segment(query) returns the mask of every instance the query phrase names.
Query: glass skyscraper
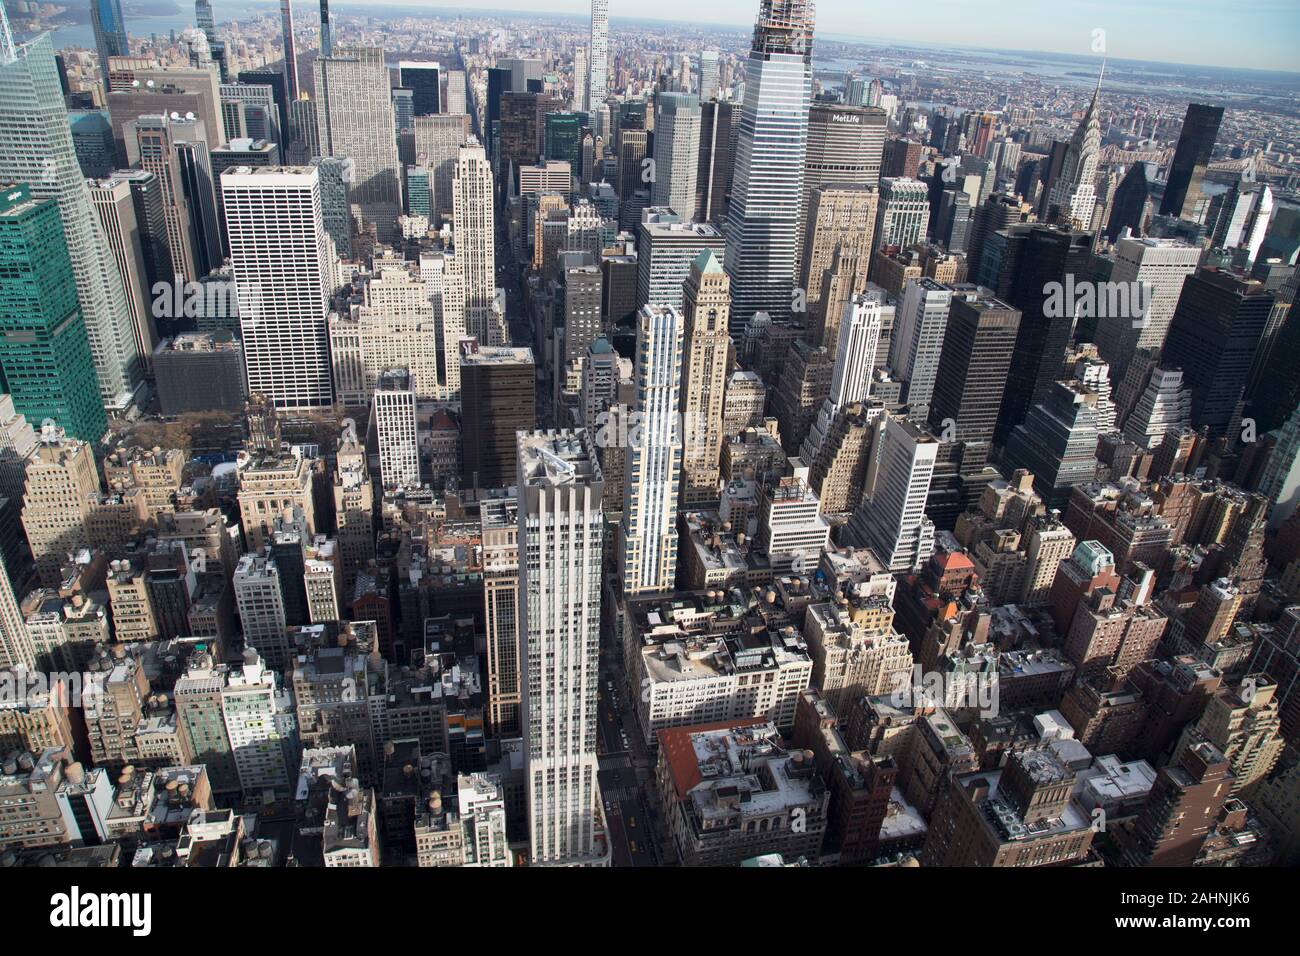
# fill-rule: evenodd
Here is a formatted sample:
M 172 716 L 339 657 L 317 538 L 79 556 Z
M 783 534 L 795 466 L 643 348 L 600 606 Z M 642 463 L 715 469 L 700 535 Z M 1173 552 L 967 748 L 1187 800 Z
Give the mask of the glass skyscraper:
M 55 199 L 59 206 L 77 294 L 90 345 L 104 406 L 123 409 L 131 400 L 140 382 L 140 365 L 125 290 L 90 202 L 88 189 L 76 156 L 50 36 L 46 34 L 15 48 L 11 58 L 0 54 L 0 181 L 29 184 L 34 197 Z
M 108 57 L 113 56 L 129 56 L 129 42 L 120 0 L 91 0 L 90 10 L 100 68 L 104 81 L 106 93 L 108 89 L 109 68 Z
M 811 53 L 814 8 L 809 0 L 762 0 L 746 70 L 745 91 L 736 150 L 734 180 L 726 232 L 725 268 L 732 280 L 733 305 L 731 315 L 732 329 L 743 329 L 756 312 L 763 311 L 776 318 L 790 314 L 792 302 L 812 80 Z
M 0 311 L 0 371 L 5 391 L 12 396 L 15 409 L 36 425 L 50 418 L 70 435 L 95 443 L 107 430 L 107 420 L 96 389 L 91 352 L 76 295 L 71 263 L 56 201 L 33 197 L 27 185 L 19 184 L 0 191 L 0 300 L 6 304 Z
M 1225 110 L 1221 107 L 1192 103 L 1188 106 L 1179 140 L 1169 172 L 1160 210 L 1161 215 L 1183 216 L 1194 211 L 1195 204 L 1201 197 L 1201 183 L 1208 166 Z

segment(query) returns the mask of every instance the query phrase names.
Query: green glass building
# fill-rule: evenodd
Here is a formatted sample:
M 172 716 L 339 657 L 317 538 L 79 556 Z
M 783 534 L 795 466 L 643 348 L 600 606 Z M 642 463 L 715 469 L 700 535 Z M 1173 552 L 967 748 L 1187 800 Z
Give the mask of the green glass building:
M 12 397 L 15 407 L 38 431 L 42 422 L 51 418 L 71 436 L 96 443 L 107 431 L 107 420 L 100 396 L 88 338 L 78 300 L 74 275 L 56 200 L 34 198 L 25 184 L 0 188 L 0 384 Z
M 422 166 L 413 166 L 406 169 L 406 178 L 407 186 L 406 193 L 408 209 L 408 213 L 412 215 L 422 215 L 433 220 L 433 178 L 429 169 Z
M 581 162 L 581 142 L 584 114 L 573 112 L 554 112 L 546 115 L 544 130 L 545 160 L 568 161 L 574 170 L 579 169 Z

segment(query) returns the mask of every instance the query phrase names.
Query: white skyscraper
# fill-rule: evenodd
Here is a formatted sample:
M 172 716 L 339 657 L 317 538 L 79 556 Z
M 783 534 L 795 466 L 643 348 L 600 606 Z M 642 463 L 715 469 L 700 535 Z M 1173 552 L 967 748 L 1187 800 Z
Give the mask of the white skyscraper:
M 1149 381 L 1123 426 L 1124 436 L 1145 450 L 1153 451 L 1162 444 L 1168 432 L 1190 426 L 1192 395 L 1190 389 L 1184 387 L 1182 369 L 1157 368 L 1152 371 Z
M 440 397 L 447 401 L 458 401 L 460 393 L 459 343 L 466 335 L 464 283 L 458 258 L 444 252 L 420 256 L 420 273 L 428 300 L 433 310 L 433 317 L 437 338 L 437 360 Z
M 11 581 L 4 560 L 0 557 L 0 668 L 23 668 L 34 671 L 38 665 L 34 645 L 14 594 Z
M 394 133 L 395 123 L 388 73 L 382 48 L 373 47 L 337 48 L 332 55 L 320 57 L 315 61 L 318 131 L 322 156 L 349 156 L 355 163 L 355 181 L 351 185 L 351 200 L 360 206 L 367 220 L 376 223 L 381 241 L 391 241 L 396 235 L 396 221 L 402 207 L 400 167 Z
M 589 72 L 587 51 L 585 47 L 577 46 L 574 52 L 574 81 L 571 99 L 571 108 L 575 111 L 585 111 L 587 100 L 587 85 L 590 79 Z
M 865 401 L 869 397 L 876 356 L 883 325 L 883 313 L 886 306 L 886 294 L 882 288 L 872 286 L 868 291 L 854 297 L 845 307 L 841 322 L 829 396 L 824 402 L 801 450 L 801 456 L 805 464 L 811 464 L 839 411 L 848 404 Z
M 416 420 L 416 403 L 407 369 L 391 369 L 379 376 L 374 395 L 374 412 L 379 455 L 381 481 L 384 489 L 419 487 L 420 482 L 420 467 Z
M 925 421 L 933 394 L 953 292 L 946 286 L 928 277 L 907 282 L 891 340 L 890 366 L 896 378 L 906 383 L 905 402 L 910 406 L 909 415 L 913 420 Z
M 449 114 L 467 114 L 467 84 L 465 70 L 452 70 L 447 72 L 447 103 L 445 112 Z
M 1099 354 L 1112 366 L 1111 381 L 1121 381 L 1135 352 L 1141 348 L 1158 350 L 1162 348 L 1180 296 L 1185 278 L 1196 271 L 1202 250 L 1175 239 L 1120 238 L 1115 245 L 1115 260 L 1110 279 L 1112 288 L 1123 291 L 1128 307 L 1111 310 L 1097 319 L 1096 342 Z
M 885 177 L 880 180 L 879 211 L 874 248 L 879 249 L 886 246 L 907 247 L 922 240 L 925 235 L 929 213 L 928 188 L 925 183 L 906 177 Z
M 221 691 L 222 715 L 242 789 L 245 793 L 261 795 L 266 789 L 288 794 L 290 780 L 282 729 L 291 709 L 290 694 L 278 686 L 275 672 L 266 668 L 256 650 L 246 650 L 244 663 L 238 668 L 232 668 Z
M 596 748 L 603 527 L 602 498 L 604 482 L 590 431 L 520 433 L 518 445 L 518 492 L 522 721 L 525 732 L 525 770 L 531 858 L 533 864 L 607 864 L 610 855 L 601 824 Z
M 856 545 L 870 547 L 891 571 L 903 572 L 919 568 L 934 551 L 934 525 L 924 513 L 939 446 L 937 440 L 908 420 L 888 414 L 876 422 L 872 458 L 867 477 L 863 502 L 848 526 L 848 541 Z
M 221 184 L 240 319 L 249 390 L 270 398 L 277 408 L 327 407 L 333 402 L 328 348 L 327 307 L 334 283 L 333 245 L 322 224 L 318 173 L 315 167 L 238 167 L 222 173 Z
M 86 180 L 90 197 L 122 281 L 132 324 L 133 336 L 137 351 L 147 365 L 156 343 L 157 335 L 151 309 L 151 290 L 147 288 L 146 265 L 142 248 L 138 238 L 139 229 L 130 182 L 118 176 L 101 180 Z
M 598 105 L 604 102 L 607 95 L 608 71 L 608 0 L 592 0 L 591 22 L 589 52 L 589 78 L 586 85 L 585 111 L 594 112 Z
M 620 566 L 624 591 L 628 594 L 656 593 L 671 590 L 675 584 L 678 534 L 676 517 L 682 464 L 682 436 L 677 426 L 682 364 L 684 320 L 677 308 L 646 305 L 639 312 L 637 354 L 634 374 L 636 405 L 628 439 Z
M 460 148 L 452 182 L 453 196 L 454 244 L 456 257 L 464 287 L 464 315 L 467 335 L 476 337 L 482 345 L 492 347 L 508 344 L 509 338 L 504 316 L 497 305 L 495 281 L 493 187 L 491 165 L 482 146 L 472 142 Z
M 54 198 L 58 203 L 81 310 L 104 405 L 111 410 L 127 407 L 141 382 L 141 359 L 135 344 L 134 330 L 123 284 L 90 201 L 86 182 L 77 161 L 50 37 L 45 35 L 11 48 L 6 21 L 0 43 L 0 182 L 28 184 L 34 198 Z
M 719 94 L 719 50 L 705 50 L 700 53 L 698 62 L 697 89 L 698 96 L 701 103 L 714 99 Z
M 1049 198 L 1049 209 L 1055 208 L 1057 221 L 1064 222 L 1074 221 L 1079 229 L 1088 230 L 1091 226 L 1096 200 L 1096 182 L 1101 146 L 1098 107 L 1101 79 L 1099 74 L 1097 86 L 1087 109 L 1067 147 L 1059 175 L 1052 186 Z
M 701 122 L 701 112 L 698 98 L 688 93 L 662 92 L 656 96 L 654 138 L 654 179 L 652 187 L 652 204 L 657 207 L 669 207 L 684 219 L 692 218 L 695 208 Z
M 734 165 L 733 191 L 728 215 L 725 267 L 732 281 L 732 328 L 743 329 L 756 312 L 764 311 L 777 318 L 791 313 L 799 235 L 798 230 L 812 81 L 811 52 L 814 16 L 812 0 L 761 0 L 746 71 Z

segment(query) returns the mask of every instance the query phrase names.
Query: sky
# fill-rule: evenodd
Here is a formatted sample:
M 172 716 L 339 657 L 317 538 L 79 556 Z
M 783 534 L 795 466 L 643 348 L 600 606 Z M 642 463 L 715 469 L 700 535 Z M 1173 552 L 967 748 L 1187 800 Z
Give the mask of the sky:
M 886 0 L 817 0 L 817 32 L 873 40 L 917 41 L 978 47 L 1097 55 L 1102 52 L 1115 58 L 1300 72 L 1300 0 Z M 610 0 L 610 16 L 717 23 L 742 27 L 752 25 L 759 0 Z M 555 13 L 583 13 L 590 9 L 587 0 L 484 0 L 477 4 L 447 0 L 383 0 L 384 4 L 425 7 L 469 6 Z M 1096 30 L 1104 31 L 1105 51 L 1093 49 Z

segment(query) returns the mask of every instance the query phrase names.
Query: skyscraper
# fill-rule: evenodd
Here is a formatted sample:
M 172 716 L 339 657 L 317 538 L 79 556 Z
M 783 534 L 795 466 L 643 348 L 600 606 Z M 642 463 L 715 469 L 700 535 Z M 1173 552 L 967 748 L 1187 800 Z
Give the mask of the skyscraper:
M 460 370 L 463 424 L 462 487 L 491 489 L 508 487 L 514 474 L 517 433 L 535 428 L 535 367 L 531 350 L 526 348 L 480 348 L 462 355 Z
M 688 93 L 660 92 L 656 98 L 654 149 L 654 180 L 652 186 L 652 204 L 658 207 L 668 207 L 685 219 L 692 217 L 695 209 L 701 121 L 701 112 L 698 97 Z
M 131 124 L 141 168 L 154 174 L 159 183 L 167 232 L 168 246 L 172 254 L 172 274 L 179 282 L 196 281 L 207 272 L 199 268 L 192 215 L 196 212 L 185 199 L 178 158 L 174 149 L 173 120 L 167 115 L 142 115 Z
M 1194 103 L 1188 105 L 1179 139 L 1169 171 L 1160 209 L 1160 215 L 1196 218 L 1198 204 L 1203 201 L 1202 182 L 1208 167 L 1224 112 L 1224 108 Z
M 1024 421 L 1012 431 L 1008 438 L 1002 460 L 1007 471 L 1022 468 L 1034 474 L 1034 487 L 1048 507 L 1064 511 L 1073 487 L 1095 479 L 1098 432 L 1095 396 L 1079 383 L 1058 381 L 1053 383 L 1044 397 L 1030 408 Z
M 396 234 L 396 220 L 401 211 L 400 168 L 394 134 L 395 119 L 383 49 L 375 47 L 339 48 L 335 54 L 317 58 L 315 65 L 318 128 L 321 154 L 327 156 L 350 157 L 355 165 L 355 178 L 351 189 L 353 202 L 359 205 L 367 221 L 375 223 L 381 241 L 390 241 Z M 322 17 L 327 12 L 322 0 Z
M 328 0 L 320 0 L 320 57 L 329 57 L 333 55 L 333 41 L 331 17 L 328 6 Z
M 416 421 L 416 398 L 407 369 L 390 369 L 380 375 L 375 388 L 373 403 L 379 458 L 381 482 L 384 489 L 418 487 L 420 483 L 420 465 Z
M 0 300 L 5 303 L 0 315 L 0 371 L 16 410 L 35 423 L 52 420 L 70 435 L 93 443 L 103 436 L 108 424 L 95 387 L 90 349 L 77 300 L 71 265 L 56 201 L 32 197 L 26 185 L 6 188 L 0 194 Z
M 732 182 L 733 170 L 732 144 L 735 107 L 731 102 L 702 99 L 699 158 L 696 180 L 696 203 L 693 217 L 696 222 L 725 223 Z
M 413 116 L 428 116 L 444 112 L 441 108 L 441 67 L 437 62 L 414 61 L 401 61 L 398 65 L 399 86 L 412 91 Z
M 584 110 L 590 114 L 606 99 L 608 78 L 608 0 L 592 0 L 589 51 L 589 77 L 586 84 L 586 96 Z
M 452 70 L 447 73 L 447 99 L 445 112 L 449 114 L 467 114 L 467 91 L 465 70 Z
M 534 864 L 595 863 L 608 858 L 608 845 L 596 841 L 600 802 L 596 757 L 597 701 L 603 537 L 603 477 L 589 431 L 530 433 L 518 437 L 518 522 L 522 721 L 525 732 L 525 771 L 531 857 Z
M 800 270 L 800 288 L 805 290 L 809 325 L 815 341 L 834 351 L 844 303 L 865 288 L 870 264 L 879 197 L 876 186 L 855 185 L 821 185 L 813 190 L 804 236 Z
M 896 377 L 905 383 L 904 401 L 910 406 L 909 417 L 921 422 L 926 420 L 935 386 L 953 294 L 950 288 L 927 277 L 906 283 L 891 340 L 890 367 Z
M 736 150 L 734 180 L 726 232 L 726 269 L 732 281 L 732 325 L 742 330 L 757 311 L 779 318 L 790 314 L 799 241 L 798 226 L 803 190 L 804 163 L 812 82 L 811 51 L 815 11 L 810 0 L 761 0 L 746 69 L 745 91 Z
M 328 299 L 333 289 L 332 246 L 323 225 L 318 171 L 313 167 L 240 167 L 225 171 L 221 184 L 242 333 L 249 390 L 267 396 L 277 408 L 329 407 L 333 399 L 327 325 Z
M 47 586 L 57 586 L 62 577 L 60 569 L 70 551 L 91 545 L 86 524 L 95 497 L 102 490 L 90 443 L 69 437 L 55 425 L 41 427 L 39 437 L 40 443 L 28 463 L 23 501 L 22 521 L 41 582 Z
M 965 472 L 984 467 L 997 422 L 1022 314 L 993 297 L 971 297 L 961 296 L 951 303 L 931 400 L 929 422 L 934 432 L 963 445 Z
M 1057 309 L 1054 304 L 1065 301 L 1064 290 L 1088 281 L 1092 240 L 1090 233 L 1035 224 L 1011 227 L 995 237 L 1009 240 L 1001 256 L 997 292 L 1000 298 L 1021 311 L 1022 316 L 999 423 L 999 441 L 1024 419 L 1032 403 L 1040 401 L 1053 382 L 1063 377 L 1065 351 L 1073 332 L 1076 312 L 1072 301 Z M 991 248 L 985 247 L 986 267 Z
M 584 112 L 586 108 L 587 96 L 586 88 L 590 78 L 587 60 L 587 52 L 585 47 L 579 46 L 574 49 L 574 81 L 570 103 L 570 108 L 576 112 Z
M 34 671 L 38 665 L 35 648 L 13 591 L 12 582 L 4 561 L 0 558 L 0 668 L 23 668 Z
M 285 96 L 288 103 L 297 100 L 299 95 L 299 83 L 297 57 L 294 35 L 292 0 L 280 0 L 282 28 L 282 44 L 284 56 L 284 66 Z M 287 134 L 287 118 L 282 117 L 282 124 Z
M 673 306 L 646 305 L 638 315 L 637 355 L 634 372 L 636 402 L 627 440 L 627 468 L 621 537 L 620 573 L 624 592 L 630 596 L 671 591 L 676 581 L 677 535 L 676 522 L 682 464 L 682 434 L 678 427 L 684 322 L 681 313 Z
M 1123 850 L 1125 863 L 1131 866 L 1154 867 L 1188 867 L 1192 865 L 1207 835 L 1218 819 L 1225 799 L 1230 795 L 1233 779 L 1230 761 L 1212 743 L 1202 741 L 1184 750 L 1179 757 L 1161 770 L 1131 829 L 1124 831 Z
M 109 56 L 130 56 L 129 41 L 120 0 L 91 0 L 90 9 L 96 49 L 105 92 L 109 90 Z
M 662 209 L 652 209 L 644 213 L 637 234 L 637 306 L 671 306 L 680 310 L 683 304 L 683 284 L 693 263 L 702 251 L 710 250 L 719 256 L 724 255 L 725 242 L 721 233 L 711 225 L 686 222 Z
M 904 177 L 883 177 L 880 182 L 879 210 L 874 243 L 875 248 L 896 247 L 905 248 L 918 242 L 924 238 L 929 216 L 929 198 L 926 184 L 916 179 Z
M 1262 283 L 1208 267 L 1186 278 L 1170 325 L 1161 364 L 1183 368 L 1185 385 L 1192 393 L 1192 426 L 1207 427 L 1212 438 L 1226 437 L 1236 431 L 1242 412 L 1242 401 L 1253 356 L 1262 337 L 1276 298 Z
M 939 444 L 937 440 L 906 419 L 890 414 L 878 419 L 875 426 L 873 461 L 869 467 L 863 501 L 847 528 L 849 541 L 857 545 L 870 547 L 891 571 L 900 572 L 918 569 L 930 558 L 934 548 L 934 526 L 924 511 Z
M 451 216 L 454 205 L 453 181 L 461 149 L 470 140 L 470 120 L 468 114 L 461 113 L 416 116 L 413 121 L 416 162 L 428 167 L 433 175 L 432 188 L 433 209 L 439 219 Z
M 697 71 L 697 94 L 701 103 L 715 99 L 719 91 L 719 50 L 702 50 L 698 56 Z
M 1078 229 L 1087 230 L 1091 227 L 1096 197 L 1095 184 L 1100 153 L 1100 129 L 1098 112 L 1101 78 L 1099 74 L 1097 86 L 1087 109 L 1067 146 L 1060 172 L 1052 186 L 1048 199 L 1049 213 L 1058 222 L 1076 225 Z
M 147 367 L 158 338 L 151 306 L 153 295 L 148 270 L 145 248 L 147 226 L 142 226 L 137 217 L 137 207 L 130 182 L 114 175 L 108 179 L 88 182 L 90 196 L 122 280 L 131 317 L 136 347 Z
M 717 500 L 719 477 L 719 459 L 723 434 L 724 395 L 729 344 L 728 323 L 730 304 L 729 280 L 713 252 L 705 249 L 693 262 L 684 287 L 685 348 L 681 395 L 681 408 L 683 419 L 683 455 L 682 500 L 687 505 Z
M 502 737 L 520 734 L 520 691 L 519 596 L 518 499 L 514 496 L 485 499 L 479 508 L 483 549 L 483 566 L 485 613 L 485 641 L 487 650 L 489 727 L 492 733 Z
M 1201 252 L 1199 248 L 1174 239 L 1122 238 L 1115 243 L 1115 262 L 1109 279 L 1114 285 L 1128 290 L 1130 305 L 1140 307 L 1122 311 L 1127 314 L 1099 316 L 1095 336 L 1100 356 L 1112 366 L 1111 381 L 1121 381 L 1131 359 L 1139 348 L 1158 350 L 1162 348 L 1186 278 L 1196 271 Z
M 884 313 L 887 307 L 885 291 L 872 286 L 867 292 L 856 296 L 846 305 L 837 338 L 836 354 L 829 392 L 801 449 L 803 461 L 810 464 L 814 461 L 840 410 L 848 404 L 864 402 L 869 397 L 876 356 L 882 331 Z
M 882 154 L 887 127 L 885 112 L 879 109 L 818 102 L 810 108 L 804 170 L 799 235 L 804 236 L 810 212 L 814 190 L 823 185 L 848 186 L 876 186 L 879 180 Z
M 482 146 L 471 142 L 460 148 L 452 180 L 456 259 L 464 283 L 466 332 L 487 347 L 505 345 L 509 339 L 504 316 L 496 306 L 493 178 L 490 163 Z
M 28 184 L 35 198 L 54 198 L 58 203 L 80 307 L 90 345 L 103 405 L 114 410 L 127 407 L 140 384 L 141 368 L 122 282 L 89 201 L 88 190 L 75 155 L 50 37 L 46 35 L 7 51 L 0 42 L 0 181 Z
M 1155 177 L 1155 163 L 1137 161 L 1131 164 L 1115 192 L 1109 218 L 1105 224 L 1104 235 L 1109 242 L 1115 243 L 1127 228 L 1133 237 L 1140 237 L 1151 213 L 1151 182 Z

